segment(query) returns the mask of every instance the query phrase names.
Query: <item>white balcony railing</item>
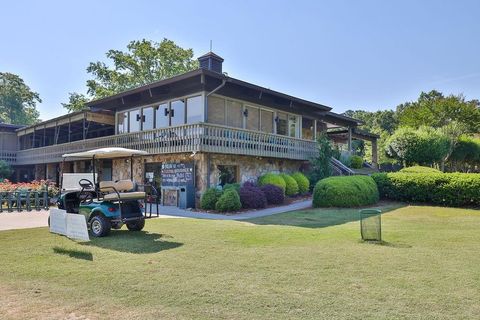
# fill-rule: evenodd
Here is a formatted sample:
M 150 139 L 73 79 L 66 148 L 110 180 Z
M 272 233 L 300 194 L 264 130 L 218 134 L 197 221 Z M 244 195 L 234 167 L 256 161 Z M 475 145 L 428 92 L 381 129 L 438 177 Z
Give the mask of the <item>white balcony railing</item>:
M 272 134 L 233 128 L 205 123 L 194 124 L 109 136 L 38 148 L 18 151 L 16 164 L 32 164 L 54 162 L 60 162 L 62 154 L 104 147 L 122 147 L 141 150 L 154 154 L 160 154 L 194 152 L 204 152 L 258 156 L 302 160 L 310 159 L 317 151 L 316 143 L 312 141 L 293 138 Z
M 16 164 L 17 152 L 17 151 L 0 150 L 0 160 L 4 160 L 5 161 L 9 164 L 12 164 L 10 165 Z

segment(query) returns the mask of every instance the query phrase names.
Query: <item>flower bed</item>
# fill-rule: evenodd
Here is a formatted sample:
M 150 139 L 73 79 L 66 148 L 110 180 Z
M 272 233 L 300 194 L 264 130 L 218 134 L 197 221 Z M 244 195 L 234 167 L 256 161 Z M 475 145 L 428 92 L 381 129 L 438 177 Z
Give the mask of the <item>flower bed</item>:
M 54 182 L 47 180 L 35 180 L 31 182 L 14 183 L 6 179 L 2 180 L 4 181 L 0 181 L 0 192 L 28 191 L 41 192 L 45 191 L 46 188 L 48 188 L 48 193 L 49 197 L 53 197 L 58 195 L 59 189 Z

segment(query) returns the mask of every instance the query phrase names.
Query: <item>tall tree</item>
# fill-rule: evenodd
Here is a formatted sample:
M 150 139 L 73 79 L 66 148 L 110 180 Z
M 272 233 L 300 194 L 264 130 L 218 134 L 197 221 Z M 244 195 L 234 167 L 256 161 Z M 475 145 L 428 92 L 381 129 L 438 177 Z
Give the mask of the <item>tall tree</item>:
M 417 100 L 413 102 L 409 102 L 399 105 L 397 109 L 401 126 L 409 126 L 414 128 L 418 128 L 422 126 L 431 126 L 435 128 L 441 128 L 455 122 L 460 126 L 465 128 L 466 133 L 477 133 L 480 129 L 480 104 L 478 100 L 473 100 L 467 101 L 463 95 L 453 95 L 445 96 L 437 91 L 433 90 L 427 93 L 422 92 Z
M 17 75 L 6 72 L 4 73 L 0 72 L 0 122 L 15 124 L 22 124 L 29 125 L 39 121 L 39 113 L 36 107 L 36 102 L 40 103 L 41 101 L 39 94 L 31 90 L 29 86 L 25 84 L 24 80 Z
M 101 98 L 115 94 L 129 89 L 174 76 L 198 68 L 198 62 L 193 59 L 193 49 L 183 49 L 170 40 L 164 39 L 159 43 L 143 39 L 140 41 L 131 41 L 127 46 L 127 51 L 113 50 L 109 50 L 106 54 L 107 58 L 111 60 L 109 64 L 99 61 L 90 63 L 86 71 L 94 77 L 87 81 L 87 95 L 75 93 L 70 93 L 69 102 L 62 105 L 70 111 L 75 111 L 83 109 L 85 104 L 88 100 Z

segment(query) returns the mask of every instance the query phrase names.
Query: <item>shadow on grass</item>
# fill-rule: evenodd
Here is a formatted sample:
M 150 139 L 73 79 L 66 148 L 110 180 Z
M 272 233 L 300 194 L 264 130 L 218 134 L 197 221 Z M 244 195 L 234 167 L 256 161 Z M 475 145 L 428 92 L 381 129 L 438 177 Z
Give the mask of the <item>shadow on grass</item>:
M 395 243 L 384 241 L 366 241 L 360 240 L 361 243 L 376 245 L 389 247 L 396 248 L 402 248 L 400 249 L 408 248 L 412 248 L 412 246 L 407 244 L 401 243 Z
M 295 211 L 258 218 L 246 220 L 243 221 L 259 225 L 284 225 L 309 228 L 323 228 L 347 223 L 360 220 L 360 216 L 359 211 L 362 209 L 380 209 L 383 214 L 396 209 L 407 206 L 406 204 L 400 203 L 380 203 L 376 206 L 373 206 L 357 208 L 319 208 Z
M 80 250 L 71 249 L 67 249 L 59 247 L 53 247 L 53 252 L 57 254 L 66 255 L 72 258 L 90 261 L 93 261 L 93 256 L 91 252 Z
M 170 236 L 142 231 L 113 230 L 108 236 L 100 238 L 95 238 L 91 237 L 91 242 L 82 242 L 81 245 L 88 246 L 92 246 L 122 252 L 138 254 L 145 254 L 154 253 L 179 247 L 184 244 L 181 243 L 164 240 Z

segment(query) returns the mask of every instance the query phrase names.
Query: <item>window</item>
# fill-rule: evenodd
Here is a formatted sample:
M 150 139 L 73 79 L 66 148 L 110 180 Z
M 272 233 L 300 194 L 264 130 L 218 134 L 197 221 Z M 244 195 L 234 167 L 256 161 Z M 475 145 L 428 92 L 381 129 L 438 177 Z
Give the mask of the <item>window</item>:
M 240 102 L 227 100 L 226 103 L 226 125 L 232 127 L 243 128 L 243 110 L 242 105 Z
M 204 120 L 204 108 L 202 98 L 202 96 L 195 96 L 197 97 L 192 97 L 187 99 L 187 123 L 191 124 L 200 122 Z
M 129 111 L 129 132 L 135 132 L 140 131 L 140 112 L 138 109 L 136 110 Z
M 278 112 L 277 115 L 277 134 L 282 135 L 288 135 L 288 116 L 286 113 Z
M 208 115 L 207 119 L 209 123 L 224 125 L 225 123 L 225 101 L 223 98 L 213 97 L 208 97 Z
M 302 137 L 303 139 L 314 140 L 314 120 L 303 117 L 302 118 Z
M 218 165 L 217 167 L 219 171 L 219 183 L 222 187 L 226 184 L 228 184 L 237 183 L 238 181 L 237 176 L 238 178 L 238 166 L 234 165 Z
M 271 111 L 266 110 L 262 110 L 260 111 L 261 115 L 260 129 L 262 132 L 269 133 L 273 133 L 273 128 L 274 130 L 273 123 L 273 112 Z
M 143 114 L 142 118 L 143 124 L 142 130 L 150 130 L 154 128 L 154 111 L 153 107 L 146 107 L 148 108 L 143 108 Z
M 289 136 L 292 137 L 296 137 L 297 135 L 298 124 L 298 120 L 297 116 L 291 115 L 289 115 L 289 123 L 288 121 L 289 129 Z
M 246 120 L 246 129 L 258 131 L 260 127 L 260 109 L 254 107 L 246 106 L 245 109 L 247 113 Z
M 128 128 L 127 121 L 128 118 L 127 113 L 123 112 L 119 112 L 117 115 L 117 130 L 118 134 L 120 134 L 128 132 Z
M 164 103 L 166 104 L 160 104 L 156 109 L 155 115 L 156 117 L 156 123 L 155 127 L 158 128 L 164 128 L 169 126 L 168 108 L 168 104 Z
M 185 124 L 185 101 L 186 100 L 182 99 L 180 100 L 176 100 L 171 102 L 170 116 L 171 126 L 174 126 L 181 125 Z

